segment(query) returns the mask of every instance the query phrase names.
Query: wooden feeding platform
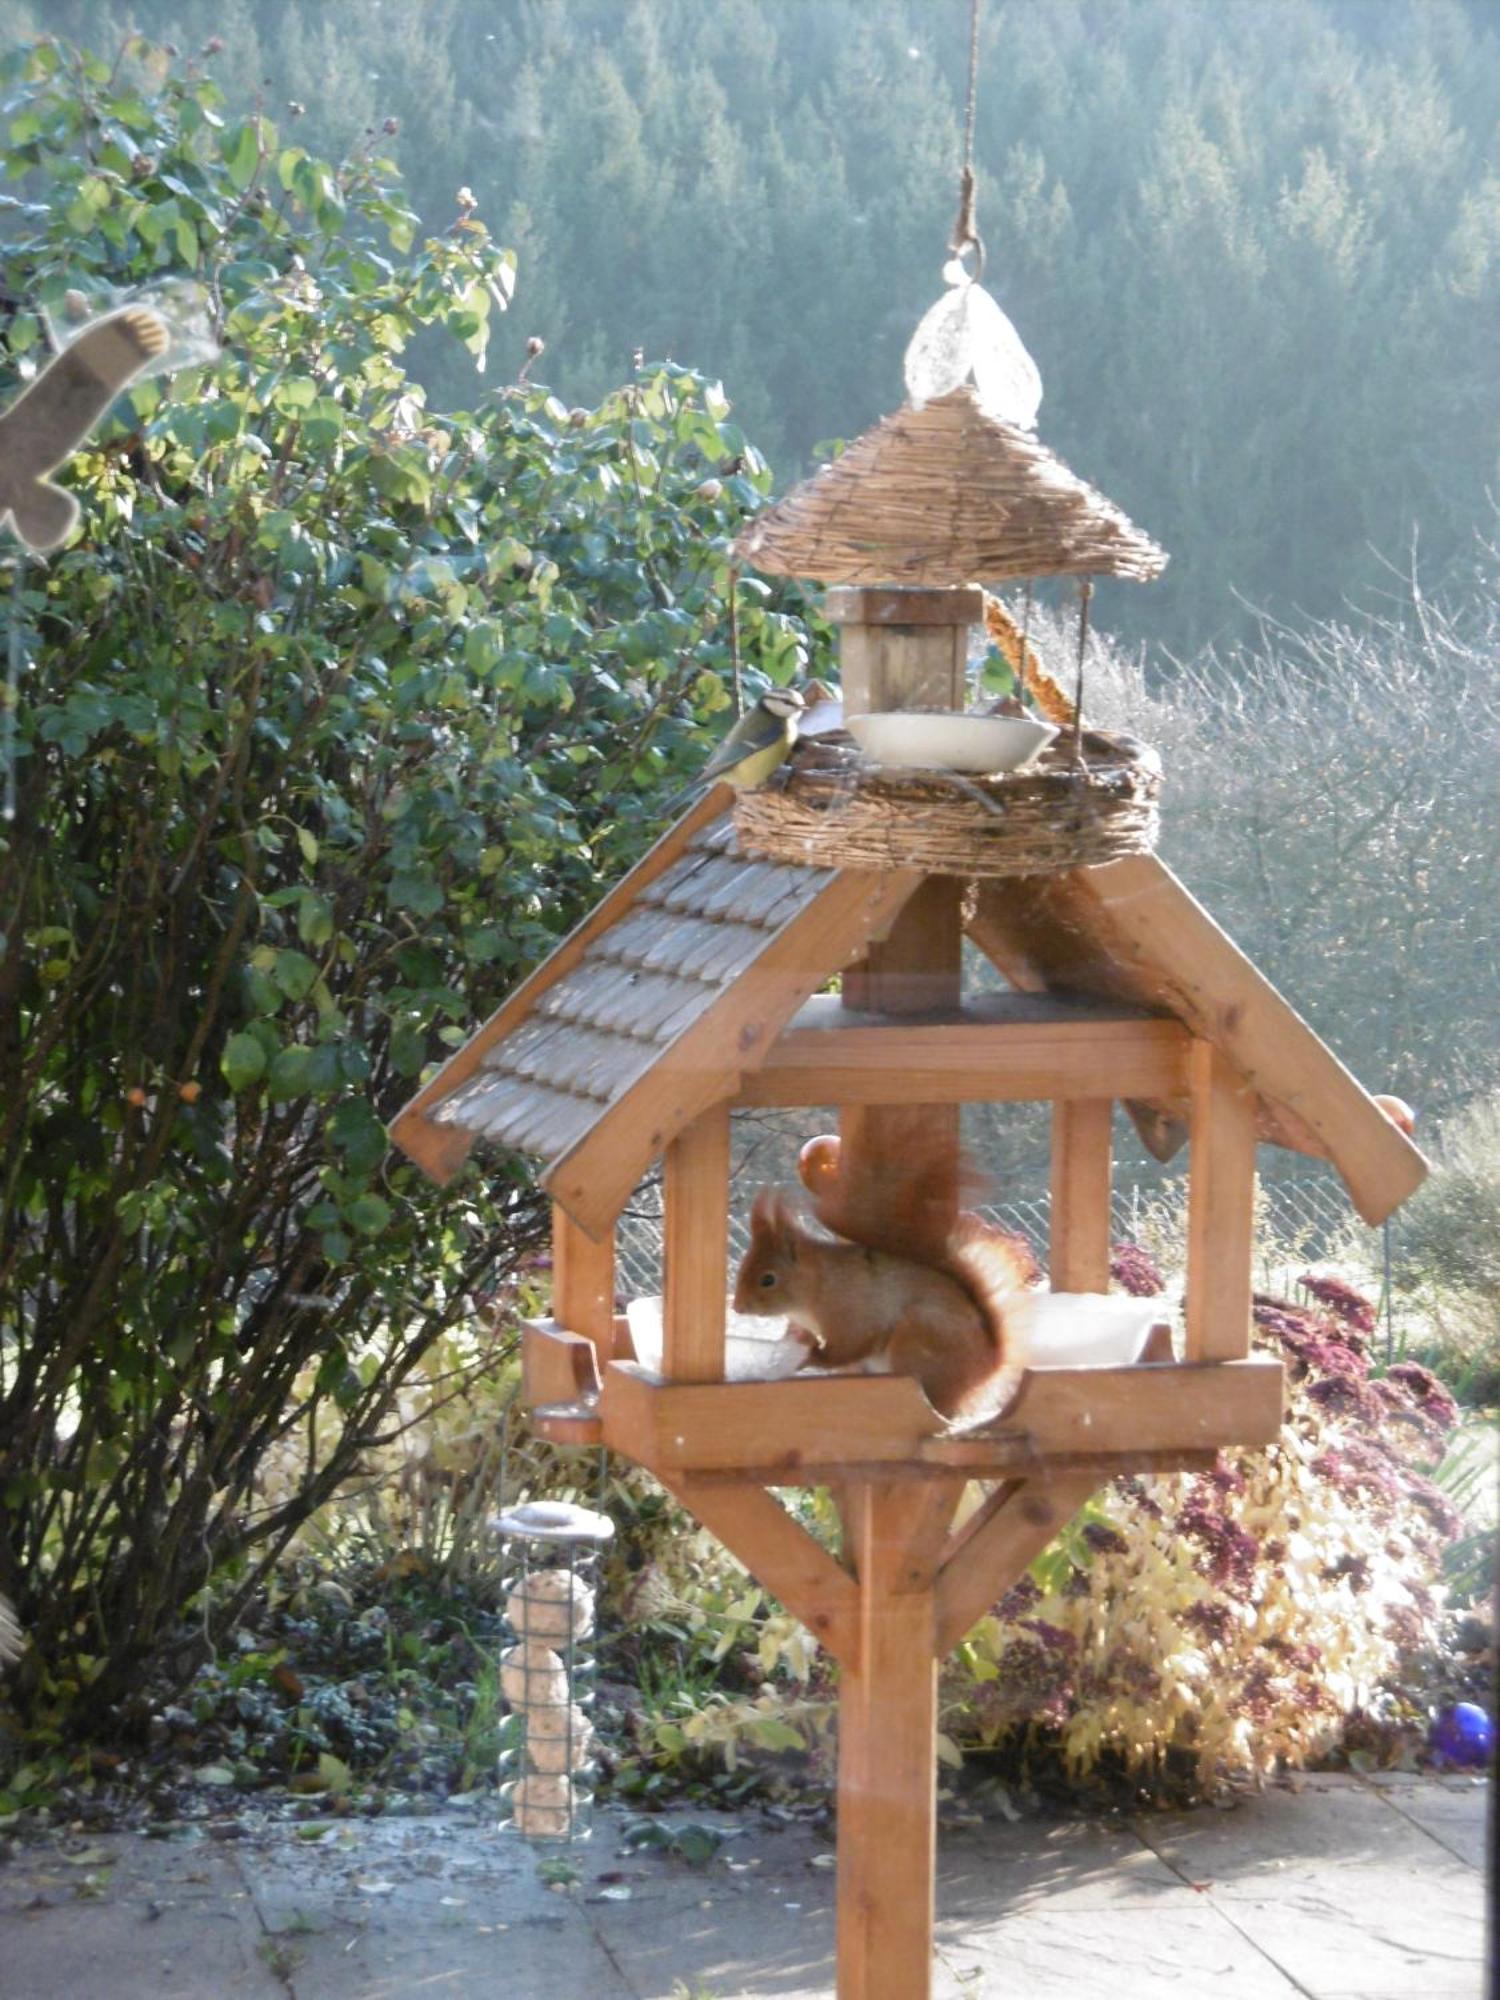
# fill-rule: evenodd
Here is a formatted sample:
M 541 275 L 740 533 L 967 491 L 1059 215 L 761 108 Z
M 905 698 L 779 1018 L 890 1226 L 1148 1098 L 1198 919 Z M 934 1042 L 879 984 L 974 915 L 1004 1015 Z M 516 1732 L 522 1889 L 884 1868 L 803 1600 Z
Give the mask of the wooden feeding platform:
M 525 1394 L 539 1431 L 562 1442 L 600 1442 L 645 1466 L 809 1627 L 840 1664 L 838 1992 L 842 2000 L 921 2000 L 930 1992 L 937 1666 L 1102 1482 L 1121 1472 L 1208 1465 L 1220 1447 L 1270 1443 L 1282 1422 L 1281 1365 L 1249 1354 L 1256 1147 L 1261 1138 L 1329 1158 L 1366 1221 L 1379 1222 L 1423 1179 L 1423 1158 L 1153 854 L 977 883 L 915 867 L 855 868 L 754 858 L 739 844 L 723 785 L 692 809 L 414 1098 L 392 1128 L 398 1145 L 442 1181 L 483 1141 L 532 1153 L 554 1204 L 554 1317 L 525 1331 Z M 1052 1106 L 1050 1280 L 1057 1293 L 1104 1293 L 1109 1287 L 1113 1109 L 1121 1102 L 1157 1154 L 1190 1148 L 1184 1357 L 1160 1326 L 1128 1363 L 1030 1368 L 993 1414 L 957 1429 L 943 1422 L 910 1376 L 869 1374 L 726 1381 L 732 1114 L 740 1107 L 836 1106 L 842 1145 L 899 1204 L 914 1142 L 948 1151 L 956 1215 L 959 1106 L 1026 1099 Z M 846 698 L 897 709 L 917 692 L 963 706 L 963 628 L 978 615 L 977 592 L 845 593 Z M 664 1266 L 660 1355 L 644 1366 L 616 1306 L 615 1224 L 634 1190 L 658 1162 L 664 1179 Z M 785 1509 L 778 1488 L 830 1487 L 844 1530 L 838 1554 L 825 1549 Z M 966 936 L 1000 969 L 1008 991 L 965 996 L 960 973 Z M 953 1526 L 970 1481 L 986 1486 L 978 1509 Z

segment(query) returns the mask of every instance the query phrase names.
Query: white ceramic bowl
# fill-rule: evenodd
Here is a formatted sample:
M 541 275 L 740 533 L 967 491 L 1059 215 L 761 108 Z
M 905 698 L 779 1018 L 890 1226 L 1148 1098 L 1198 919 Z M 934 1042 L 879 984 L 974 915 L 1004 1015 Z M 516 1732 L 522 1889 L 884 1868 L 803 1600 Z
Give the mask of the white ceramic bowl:
M 1021 768 L 1059 733 L 1054 726 L 1025 717 L 992 716 L 906 711 L 889 711 L 848 717 L 845 725 L 863 752 L 879 765 L 902 768 L 930 768 L 987 775 Z
M 795 1372 L 807 1358 L 807 1345 L 789 1335 L 785 1318 L 742 1316 L 726 1306 L 725 1377 L 729 1382 L 780 1379 Z M 664 1339 L 661 1297 L 657 1296 L 629 1300 L 626 1311 L 637 1363 L 657 1374 L 661 1371 Z

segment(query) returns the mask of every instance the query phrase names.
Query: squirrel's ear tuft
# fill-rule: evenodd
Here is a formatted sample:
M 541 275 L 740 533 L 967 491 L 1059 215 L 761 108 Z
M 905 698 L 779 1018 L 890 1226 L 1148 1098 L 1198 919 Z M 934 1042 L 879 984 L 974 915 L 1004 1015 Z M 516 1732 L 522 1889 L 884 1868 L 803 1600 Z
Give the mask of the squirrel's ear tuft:
M 750 1227 L 753 1236 L 763 1236 L 773 1232 L 776 1226 L 775 1198 L 777 1191 L 771 1187 L 761 1187 L 754 1196 L 750 1213 Z
M 799 1210 L 794 1198 L 783 1188 L 778 1186 L 766 1190 L 771 1229 L 787 1253 L 795 1260 L 796 1248 L 799 1232 Z

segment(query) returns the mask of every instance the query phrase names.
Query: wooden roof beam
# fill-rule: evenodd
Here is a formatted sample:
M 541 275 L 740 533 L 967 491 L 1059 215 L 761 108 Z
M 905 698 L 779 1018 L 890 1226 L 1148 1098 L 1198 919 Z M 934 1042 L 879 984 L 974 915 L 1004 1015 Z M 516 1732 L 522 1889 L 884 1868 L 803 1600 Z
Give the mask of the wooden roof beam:
M 1329 1158 L 1344 1181 L 1356 1209 L 1368 1224 L 1379 1224 L 1425 1180 L 1429 1165 L 1329 1049 L 1156 856 L 1135 856 L 1034 882 L 1002 881 L 981 885 L 970 933 L 1003 970 L 1050 988 L 1092 993 L 1166 1008 L 1200 1037 L 1214 1044 L 1262 1100 L 1262 1136 Z M 1178 1093 L 1130 1092 L 1131 1097 L 1160 1100 Z
M 1190 1037 L 1180 1023 L 1166 1018 L 1104 1019 L 999 1022 L 929 1019 L 880 1026 L 840 1024 L 837 1001 L 819 1001 L 804 1009 L 772 1045 L 763 1064 L 743 1077 L 736 1103 L 763 1107 L 820 1104 L 915 1104 L 1090 1099 L 1182 1095 L 1187 1091 Z
M 592 1235 L 610 1226 L 652 1162 L 680 1132 L 710 1106 L 736 1097 L 744 1074 L 759 1065 L 784 1023 L 818 987 L 884 934 L 924 878 L 918 871 L 842 872 L 784 928 L 772 938 L 749 967 L 675 1041 L 637 1086 L 611 1106 L 543 1178 L 545 1189 Z

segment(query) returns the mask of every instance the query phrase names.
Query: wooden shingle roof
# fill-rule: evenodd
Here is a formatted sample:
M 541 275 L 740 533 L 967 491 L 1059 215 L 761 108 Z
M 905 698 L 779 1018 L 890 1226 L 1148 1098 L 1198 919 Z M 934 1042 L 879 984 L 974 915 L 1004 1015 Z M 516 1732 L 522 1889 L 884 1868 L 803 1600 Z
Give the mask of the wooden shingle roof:
M 887 927 L 920 879 L 916 872 L 869 875 L 753 859 L 741 853 L 725 809 L 731 794 L 721 786 L 680 823 L 401 1113 L 391 1131 L 398 1144 L 437 1178 L 446 1179 L 478 1140 L 523 1150 L 542 1162 L 542 1181 L 587 1227 L 606 1201 L 627 1193 L 670 1137 L 708 1104 L 729 1093 L 804 999 Z M 637 1088 L 654 1079 L 652 1114 L 644 1123 L 630 1111 Z
M 923 878 L 920 872 L 834 870 L 750 858 L 740 850 L 725 811 L 733 794 L 721 785 L 690 811 L 405 1107 L 392 1126 L 392 1139 L 438 1181 L 448 1179 L 478 1140 L 519 1149 L 540 1160 L 542 1185 L 591 1234 L 607 1230 L 636 1185 L 671 1140 L 710 1105 L 736 1097 L 806 999 L 883 935 Z M 1112 1003 L 1171 1016 L 1220 1049 L 1257 1094 L 1261 1137 L 1332 1161 L 1364 1219 L 1379 1223 L 1425 1178 L 1427 1162 L 1299 1016 L 1155 857 L 1143 856 L 1045 877 L 989 881 L 978 886 L 966 928 L 1017 990 Z M 1166 1100 L 1134 1108 L 1147 1135 L 1156 1120 L 1161 1155 L 1171 1152 L 1181 1106 Z
M 530 1019 L 483 1058 L 475 1075 L 443 1100 L 435 1122 L 532 1153 L 550 1165 L 563 1155 L 605 1107 L 623 1098 L 706 1006 L 749 969 L 763 948 L 833 880 L 831 871 L 744 860 L 738 853 L 731 824 L 723 820 L 691 838 L 680 856 L 641 892 L 626 915 L 590 945 L 577 963 L 539 997 Z

